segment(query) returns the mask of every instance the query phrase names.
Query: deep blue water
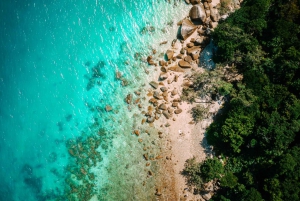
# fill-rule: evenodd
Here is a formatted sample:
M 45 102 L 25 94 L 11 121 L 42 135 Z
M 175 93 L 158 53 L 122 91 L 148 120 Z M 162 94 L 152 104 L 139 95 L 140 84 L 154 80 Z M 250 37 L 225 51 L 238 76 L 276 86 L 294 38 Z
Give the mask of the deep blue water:
M 26 200 L 30 201 L 43 200 L 89 200 L 91 196 L 78 198 L 78 189 L 92 189 L 90 193 L 94 200 L 146 200 L 148 191 L 145 187 L 140 193 L 133 193 L 134 185 L 141 181 L 130 179 L 137 177 L 133 175 L 139 167 L 139 162 L 136 162 L 134 152 L 125 152 L 140 148 L 138 144 L 131 143 L 129 137 L 135 121 L 124 100 L 125 95 L 139 89 L 148 78 L 144 71 L 149 67 L 142 61 L 153 48 L 158 48 L 159 42 L 175 37 L 177 29 L 176 21 L 185 15 L 183 11 L 187 7 L 181 2 L 158 0 L 152 0 L 139 2 L 131 0 L 117 1 L 91 0 L 16 0 L 12 1 L 4 0 L 0 2 L 0 106 L 0 200 Z M 83 146 L 79 160 L 70 153 L 70 149 L 77 151 Z M 124 81 L 116 79 L 116 71 L 122 74 Z M 112 112 L 105 111 L 106 104 L 114 108 Z M 121 160 L 112 157 L 126 159 L 127 165 Z M 83 182 L 92 183 L 96 186 L 89 186 Z M 123 168 L 129 164 L 134 169 Z M 85 176 L 84 171 L 91 173 Z M 119 174 L 124 170 L 126 173 Z

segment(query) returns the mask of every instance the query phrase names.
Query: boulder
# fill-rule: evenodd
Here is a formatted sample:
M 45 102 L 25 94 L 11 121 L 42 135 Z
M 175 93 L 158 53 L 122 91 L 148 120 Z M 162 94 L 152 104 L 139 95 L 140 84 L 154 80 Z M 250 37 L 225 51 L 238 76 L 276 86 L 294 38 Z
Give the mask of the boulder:
M 167 91 L 167 88 L 166 87 L 162 87 L 159 89 L 163 92 Z
M 199 3 L 201 4 L 194 5 L 191 9 L 189 13 L 189 18 L 190 16 L 191 20 L 198 21 L 203 22 L 201 23 L 205 22 L 206 16 L 205 10 L 203 4 Z
M 184 72 L 184 70 L 178 66 L 176 65 L 177 66 L 173 66 L 167 69 L 175 72 Z
M 168 74 L 164 72 L 160 73 L 159 79 L 162 80 L 164 80 L 168 78 Z
M 158 65 L 152 60 L 151 60 L 147 63 L 150 65 L 156 65 L 154 66 Z
M 178 91 L 175 89 L 173 89 L 171 93 L 173 97 L 174 96 L 178 94 Z
M 157 104 L 157 99 L 153 98 L 152 98 L 148 101 L 153 104 Z
M 218 13 L 216 9 L 212 8 L 210 8 L 210 17 L 213 22 L 215 22 L 219 21 L 219 17 L 220 18 Z
M 210 28 L 214 29 L 218 26 L 218 22 L 214 22 L 210 21 L 209 26 L 210 24 Z
M 187 62 L 183 60 L 180 60 L 179 63 L 178 63 L 181 68 L 191 68 L 191 65 Z
M 185 57 L 184 60 L 185 61 L 189 63 L 191 63 L 192 59 L 192 57 L 188 55 L 188 56 Z
M 169 119 L 170 118 L 170 114 L 166 111 L 163 111 L 163 115 L 167 118 L 165 119 Z
M 178 54 L 176 57 L 179 59 L 183 59 L 184 55 L 182 54 Z
M 165 73 L 167 72 L 167 69 L 163 66 L 162 68 L 161 66 L 161 71 Z
M 177 109 L 173 112 L 176 114 L 180 114 L 182 111 L 182 109 Z
M 178 107 L 178 102 L 173 102 L 172 105 L 172 107 Z
M 159 63 L 160 66 L 165 66 L 166 64 L 167 63 L 163 60 L 160 60 Z
M 190 48 L 194 46 L 194 43 L 191 42 L 187 44 L 187 47 Z
M 134 134 L 138 136 L 140 135 L 140 134 L 139 130 L 134 130 Z
M 204 2 L 203 4 L 205 9 L 209 9 L 210 8 L 207 2 Z
M 184 55 L 185 53 L 185 49 L 183 48 L 179 51 L 181 52 L 179 53 Z
M 206 16 L 209 17 L 210 17 L 211 12 L 209 11 L 211 10 L 205 10 Z
M 176 75 L 174 77 L 174 82 L 177 82 L 178 81 L 178 77 L 180 76 Z
M 159 105 L 159 109 L 164 110 L 168 109 L 167 108 L 165 104 L 163 103 Z
M 193 54 L 191 55 L 193 60 L 195 60 L 199 59 L 199 56 L 201 55 L 197 54 Z
M 164 91 L 162 95 L 164 96 L 162 97 L 167 97 L 168 96 L 168 92 L 166 91 Z
M 199 54 L 201 50 L 201 48 L 197 46 L 193 46 L 195 47 L 189 48 L 187 49 L 187 53 L 188 55 L 195 54 Z
M 194 43 L 196 46 L 204 45 L 205 43 L 204 37 L 202 36 L 198 38 L 197 38 Z
M 152 56 L 151 55 L 147 57 L 147 61 L 148 63 L 152 60 Z
M 181 30 L 181 34 L 184 40 L 185 40 L 197 29 L 197 25 L 196 27 L 189 19 L 185 19 L 182 21 Z
M 152 81 L 149 83 L 153 88 L 157 89 L 158 87 L 158 83 L 154 81 Z
M 128 94 L 125 99 L 126 103 L 129 104 L 131 103 L 132 99 L 132 95 L 130 94 Z
M 159 92 L 155 91 L 154 92 L 153 97 L 157 99 L 161 99 Z
M 172 50 L 167 50 L 166 55 L 168 60 L 172 59 L 174 54 L 174 51 Z

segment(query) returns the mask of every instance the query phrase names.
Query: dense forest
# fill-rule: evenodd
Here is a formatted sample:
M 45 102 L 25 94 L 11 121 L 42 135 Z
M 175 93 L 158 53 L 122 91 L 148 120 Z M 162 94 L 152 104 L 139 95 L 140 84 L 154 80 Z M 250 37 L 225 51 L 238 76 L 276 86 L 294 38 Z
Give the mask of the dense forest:
M 218 116 L 207 132 L 207 140 L 214 148 L 217 157 L 205 161 L 197 166 L 199 169 L 191 174 L 190 181 L 196 185 L 213 180 L 219 185 L 219 189 L 211 200 L 234 201 L 253 201 L 268 200 L 277 201 L 300 200 L 300 65 L 300 0 L 244 0 L 240 9 L 233 13 L 217 27 L 212 36 L 217 49 L 215 60 L 218 64 L 234 66 L 243 76 L 243 80 L 239 82 L 234 82 L 223 111 Z

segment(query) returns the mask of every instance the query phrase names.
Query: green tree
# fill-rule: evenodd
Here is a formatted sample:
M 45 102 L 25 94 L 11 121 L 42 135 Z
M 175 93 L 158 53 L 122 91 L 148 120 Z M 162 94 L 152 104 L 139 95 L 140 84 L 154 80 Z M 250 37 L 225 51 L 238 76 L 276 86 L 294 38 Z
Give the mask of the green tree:
M 226 172 L 225 176 L 224 176 L 220 179 L 221 187 L 224 187 L 233 188 L 237 185 L 238 181 L 238 178 L 231 172 L 227 173 Z
M 206 182 L 207 182 L 214 179 L 220 179 L 221 177 L 224 173 L 224 168 L 222 164 L 218 159 L 219 158 L 213 157 L 215 158 L 205 160 L 203 164 L 200 167 L 201 175 L 205 183 Z

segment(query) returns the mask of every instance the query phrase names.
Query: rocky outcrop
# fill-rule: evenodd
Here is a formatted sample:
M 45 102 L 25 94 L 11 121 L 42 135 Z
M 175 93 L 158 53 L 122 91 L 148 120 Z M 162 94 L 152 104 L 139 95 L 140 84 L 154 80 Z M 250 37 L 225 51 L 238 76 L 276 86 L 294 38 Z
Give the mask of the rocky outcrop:
M 203 23 L 205 22 L 206 18 L 206 14 L 203 4 L 199 3 L 201 4 L 194 5 L 191 9 L 189 13 L 189 17 L 190 17 L 192 21 L 199 21 Z

